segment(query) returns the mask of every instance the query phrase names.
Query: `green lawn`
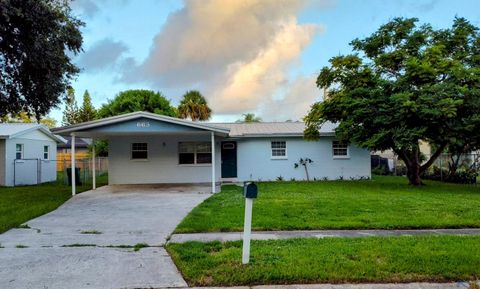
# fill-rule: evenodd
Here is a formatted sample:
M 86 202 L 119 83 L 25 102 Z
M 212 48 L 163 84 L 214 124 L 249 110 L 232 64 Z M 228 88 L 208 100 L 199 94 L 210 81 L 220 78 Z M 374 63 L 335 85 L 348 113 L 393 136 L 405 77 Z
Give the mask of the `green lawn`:
M 319 283 L 402 282 L 428 281 L 443 282 L 447 281 L 474 280 L 480 276 L 480 236 L 422 236 L 420 237 L 392 237 L 297 239 L 252 242 L 251 261 L 249 265 L 241 265 L 242 245 L 241 241 L 224 243 L 216 242 L 207 243 L 193 242 L 182 244 L 168 244 L 167 249 L 189 285 L 212 286 L 226 286 L 237 285 Z
M 259 196 L 254 203 L 252 229 L 257 230 L 363 229 L 426 228 L 447 228 L 480 227 L 480 186 L 451 184 L 429 181 L 423 187 L 410 187 L 404 177 L 389 177 L 375 176 L 373 180 L 353 181 L 284 182 L 259 183 Z M 244 201 L 240 187 L 230 185 L 222 187 L 222 191 L 203 202 L 190 213 L 176 229 L 176 233 L 215 231 L 239 231 L 243 230 Z
M 71 187 L 58 182 L 48 183 L 32 186 L 4 187 L 0 187 L 0 233 L 4 232 L 12 228 L 17 227 L 21 224 L 31 219 L 49 212 L 55 209 L 71 197 Z M 104 175 L 97 178 L 97 186 L 101 186 L 108 183 L 108 176 Z M 77 188 L 77 192 L 82 192 L 91 189 L 91 186 L 84 185 Z

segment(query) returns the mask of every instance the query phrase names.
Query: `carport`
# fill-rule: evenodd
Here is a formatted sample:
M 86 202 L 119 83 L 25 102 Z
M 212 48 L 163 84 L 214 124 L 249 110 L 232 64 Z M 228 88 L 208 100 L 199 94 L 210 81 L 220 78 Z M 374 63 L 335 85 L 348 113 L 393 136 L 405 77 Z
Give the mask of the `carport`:
M 220 180 L 220 146 L 215 143 L 228 136 L 229 130 L 211 125 L 145 112 L 134 112 L 131 113 L 73 125 L 59 128 L 53 131 L 58 135 L 71 135 L 71 158 L 72 168 L 75 168 L 75 137 L 92 138 L 92 167 L 93 189 L 95 189 L 95 140 L 109 140 L 109 185 L 155 184 L 202 184 L 211 183 L 211 191 L 216 193 L 216 185 Z M 72 194 L 75 195 L 75 170 L 72 169 Z

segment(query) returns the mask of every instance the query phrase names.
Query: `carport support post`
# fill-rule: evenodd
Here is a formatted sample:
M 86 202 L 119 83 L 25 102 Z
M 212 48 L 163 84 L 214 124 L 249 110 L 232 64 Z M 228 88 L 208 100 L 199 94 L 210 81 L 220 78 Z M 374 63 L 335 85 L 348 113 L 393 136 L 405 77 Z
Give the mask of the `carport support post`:
M 71 136 L 71 181 L 72 191 L 72 195 L 73 197 L 76 193 L 76 188 L 75 169 L 76 166 L 75 161 L 75 134 L 72 133 Z
M 215 136 L 213 130 L 211 133 L 211 143 L 212 159 L 211 163 L 212 173 L 211 171 L 212 177 L 212 193 L 214 193 L 216 192 L 215 179 Z
M 96 164 L 95 153 L 96 155 L 95 146 L 95 139 L 92 138 L 92 189 L 95 190 L 96 188 Z

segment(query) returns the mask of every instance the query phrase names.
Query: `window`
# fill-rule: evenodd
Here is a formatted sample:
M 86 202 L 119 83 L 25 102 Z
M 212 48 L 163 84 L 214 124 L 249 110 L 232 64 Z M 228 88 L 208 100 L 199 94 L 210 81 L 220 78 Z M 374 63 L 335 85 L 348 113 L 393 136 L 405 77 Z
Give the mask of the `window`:
M 49 158 L 49 146 L 44 146 L 43 154 L 43 158 L 44 160 L 48 160 Z
M 207 142 L 201 142 L 197 143 L 193 142 L 179 142 L 179 164 L 211 164 L 212 160 L 211 143 Z
M 271 144 L 271 157 L 274 158 L 285 158 L 287 157 L 286 146 L 286 141 L 272 141 Z
M 348 145 L 340 142 L 341 141 L 335 141 L 335 139 L 332 143 L 332 144 L 333 157 L 342 158 L 346 158 L 349 156 L 348 151 Z
M 15 158 L 18 159 L 23 159 L 23 153 L 24 149 L 23 144 L 16 144 L 16 154 Z
M 148 159 L 148 144 L 146 143 L 132 143 L 131 152 L 131 159 L 141 160 L 144 159 L 144 160 Z

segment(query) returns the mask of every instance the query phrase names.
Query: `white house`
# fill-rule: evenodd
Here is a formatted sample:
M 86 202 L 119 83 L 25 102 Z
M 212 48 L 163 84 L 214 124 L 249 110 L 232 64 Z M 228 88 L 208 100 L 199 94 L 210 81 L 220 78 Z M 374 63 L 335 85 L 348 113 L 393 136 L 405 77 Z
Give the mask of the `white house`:
M 314 161 L 309 166 L 310 179 L 347 179 L 370 178 L 370 151 L 350 145 L 343 145 L 335 139 L 334 131 L 335 125 L 325 124 L 320 131 L 320 141 L 307 141 L 303 139 L 304 124 L 300 122 L 246 123 L 211 123 L 195 122 L 144 112 L 135 112 L 55 129 L 54 132 L 61 135 L 71 135 L 73 144 L 76 137 L 86 137 L 96 139 L 107 139 L 109 143 L 109 184 L 147 184 L 170 183 L 211 183 L 214 193 L 217 185 L 223 182 L 254 180 L 268 181 L 281 177 L 286 180 L 294 179 L 301 180 L 306 178 L 303 167 L 295 168 L 295 164 L 302 158 L 309 158 Z
M 39 124 L 7 123 L 0 125 L 0 186 L 28 185 L 54 181 L 56 180 L 56 166 L 55 159 L 58 142 L 64 142 L 63 138 L 53 135 L 47 127 Z

